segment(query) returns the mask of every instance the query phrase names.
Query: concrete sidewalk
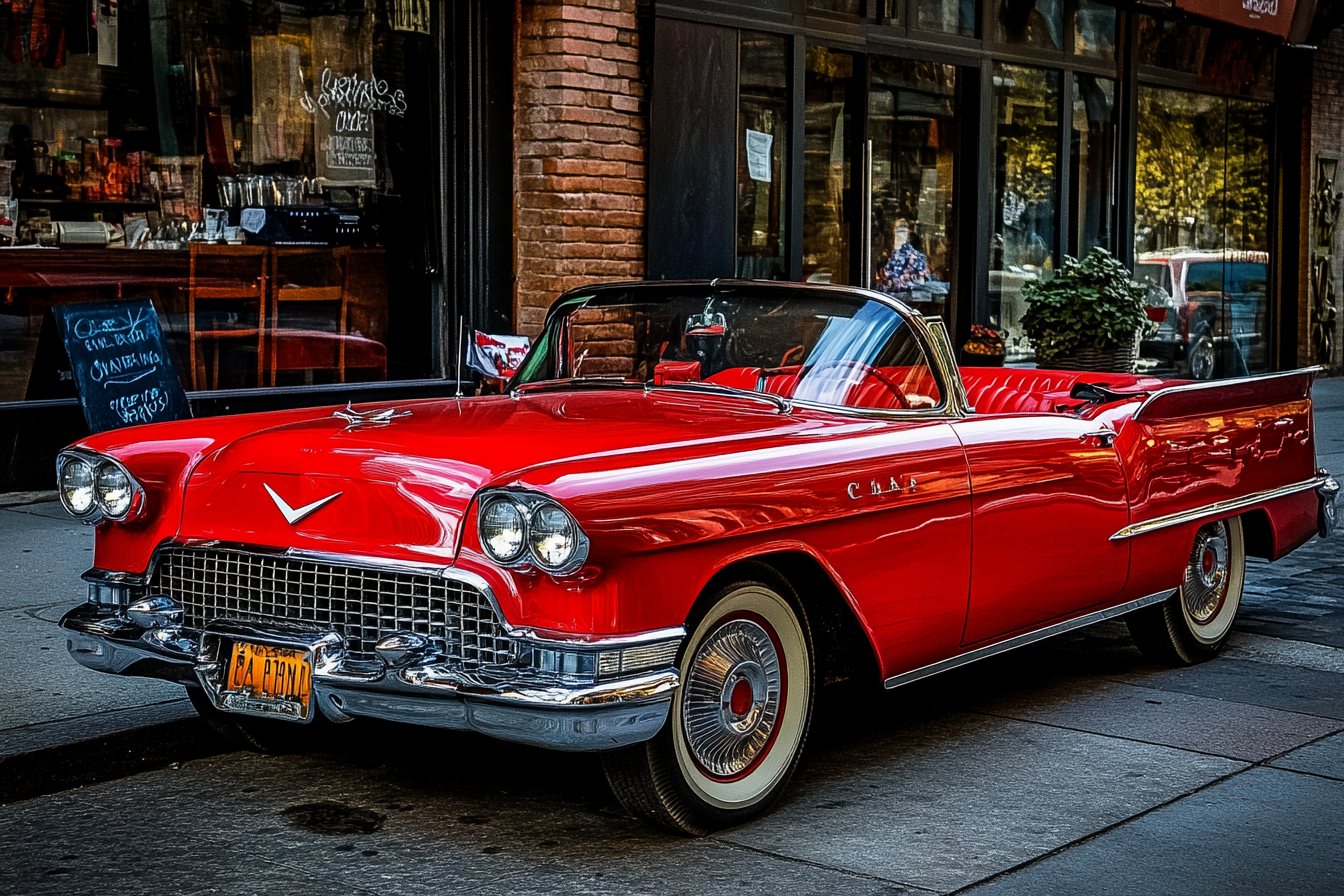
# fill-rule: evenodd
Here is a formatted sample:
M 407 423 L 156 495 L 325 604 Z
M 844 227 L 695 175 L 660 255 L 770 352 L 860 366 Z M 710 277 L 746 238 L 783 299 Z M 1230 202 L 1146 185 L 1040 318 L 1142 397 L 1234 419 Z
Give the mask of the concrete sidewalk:
M 5 684 L 0 690 L 0 804 L 75 785 L 104 780 L 228 749 L 197 717 L 177 685 L 150 680 L 109 676 L 84 669 L 67 656 L 65 640 L 54 623 L 85 596 L 80 575 L 92 564 L 92 529 L 72 520 L 56 503 L 46 502 L 0 508 L 0 666 Z M 1296 663 L 1290 656 L 1297 641 L 1344 649 L 1344 601 L 1332 597 L 1344 597 L 1344 550 L 1316 541 L 1275 565 L 1253 560 L 1248 575 L 1244 611 L 1229 656 L 1277 653 L 1265 662 Z M 1344 479 L 1344 377 L 1318 381 L 1315 391 L 1318 453 L 1322 466 Z

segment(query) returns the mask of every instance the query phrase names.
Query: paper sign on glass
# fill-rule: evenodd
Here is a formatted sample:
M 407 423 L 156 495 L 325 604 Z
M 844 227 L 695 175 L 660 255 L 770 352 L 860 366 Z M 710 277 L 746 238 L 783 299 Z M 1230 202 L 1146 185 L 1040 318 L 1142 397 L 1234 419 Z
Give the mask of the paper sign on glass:
M 771 173 L 771 152 L 773 141 L 773 135 L 753 130 L 746 129 L 746 145 L 747 161 L 749 176 L 754 180 L 768 183 L 772 180 Z

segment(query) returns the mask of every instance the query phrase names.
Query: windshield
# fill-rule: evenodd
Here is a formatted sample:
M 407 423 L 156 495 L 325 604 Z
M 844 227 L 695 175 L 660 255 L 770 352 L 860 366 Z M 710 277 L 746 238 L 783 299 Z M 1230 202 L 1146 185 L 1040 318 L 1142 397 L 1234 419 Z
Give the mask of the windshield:
M 919 339 L 909 321 L 892 307 L 864 296 L 818 290 L 759 287 L 720 288 L 654 285 L 607 289 L 571 299 L 554 314 L 511 385 L 607 377 L 613 384 L 690 387 L 699 384 L 831 405 L 887 409 L 925 409 L 942 405 L 942 394 Z

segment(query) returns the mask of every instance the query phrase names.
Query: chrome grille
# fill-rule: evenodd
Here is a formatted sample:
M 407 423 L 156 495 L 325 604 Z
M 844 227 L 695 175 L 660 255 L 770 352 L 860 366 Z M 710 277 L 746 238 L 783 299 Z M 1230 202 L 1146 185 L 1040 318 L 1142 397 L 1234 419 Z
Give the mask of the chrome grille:
M 451 657 L 471 668 L 508 662 L 511 643 L 486 595 L 470 585 L 428 574 L 371 569 L 286 557 L 227 550 L 178 548 L 163 552 L 151 580 L 152 593 L 166 594 L 184 606 L 184 626 L 198 630 L 215 618 L 309 624 L 341 633 L 353 658 L 373 658 L 373 647 L 381 637 L 401 630 L 445 640 Z

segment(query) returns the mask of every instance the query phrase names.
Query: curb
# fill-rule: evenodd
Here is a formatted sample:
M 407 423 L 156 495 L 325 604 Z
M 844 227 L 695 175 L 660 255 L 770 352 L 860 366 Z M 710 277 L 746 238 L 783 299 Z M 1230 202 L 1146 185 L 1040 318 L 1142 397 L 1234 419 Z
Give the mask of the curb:
M 182 762 L 236 750 L 197 716 L 117 731 L 90 738 L 0 756 L 0 806 L 74 788 L 118 779 Z

